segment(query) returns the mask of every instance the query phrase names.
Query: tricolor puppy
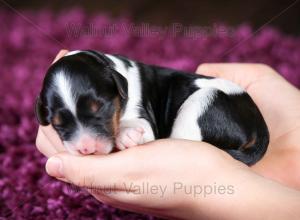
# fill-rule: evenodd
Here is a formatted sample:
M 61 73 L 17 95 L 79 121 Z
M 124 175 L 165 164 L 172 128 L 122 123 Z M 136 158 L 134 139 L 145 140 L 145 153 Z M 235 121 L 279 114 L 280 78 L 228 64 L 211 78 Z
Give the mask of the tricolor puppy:
M 88 50 L 89 51 L 72 51 L 56 62 L 50 67 L 44 80 L 43 87 L 36 104 L 36 114 L 40 124 L 45 125 L 51 124 L 58 133 L 66 148 L 72 153 L 91 154 L 108 154 L 115 147 L 121 150 L 160 138 L 174 138 L 208 142 L 227 152 L 236 159 L 250 165 L 258 161 L 266 151 L 269 140 L 269 133 L 265 122 L 257 107 L 248 94 L 238 86 L 229 81 L 223 79 L 206 77 L 201 75 L 187 73 L 171 69 L 144 64 L 116 55 L 110 55 Z

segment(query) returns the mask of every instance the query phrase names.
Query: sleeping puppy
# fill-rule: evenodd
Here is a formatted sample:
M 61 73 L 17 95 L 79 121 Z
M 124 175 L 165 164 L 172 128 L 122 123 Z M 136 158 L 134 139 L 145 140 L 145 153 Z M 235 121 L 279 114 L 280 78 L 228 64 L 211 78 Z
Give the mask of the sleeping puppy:
M 36 113 L 39 123 L 44 126 L 51 124 L 57 132 L 69 152 L 77 154 L 108 154 L 115 147 L 121 150 L 161 138 L 174 138 L 207 142 L 227 152 L 234 158 L 248 165 L 252 165 L 260 159 L 266 151 L 269 140 L 269 133 L 265 122 L 259 110 L 248 94 L 243 89 L 229 81 L 222 79 L 209 77 L 141 63 L 116 55 L 111 55 L 89 50 L 84 51 L 72 51 L 56 62 L 49 68 L 43 83 L 43 87 L 36 103 Z

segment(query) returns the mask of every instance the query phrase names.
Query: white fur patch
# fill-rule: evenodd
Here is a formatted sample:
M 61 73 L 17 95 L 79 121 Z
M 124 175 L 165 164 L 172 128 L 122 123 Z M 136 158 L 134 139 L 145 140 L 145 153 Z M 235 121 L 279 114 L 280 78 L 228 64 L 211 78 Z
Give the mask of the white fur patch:
M 141 85 L 140 74 L 138 68 L 134 62 L 131 62 L 132 67 L 128 68 L 127 76 L 128 86 L 128 99 L 124 113 L 121 118 L 121 120 L 127 120 L 133 118 L 137 118 L 140 116 L 139 111 L 139 107 L 141 104 L 142 99 L 141 90 Z
M 72 144 L 69 144 L 71 143 L 67 141 L 63 141 L 64 146 L 67 150 L 67 151 L 73 155 L 81 155 L 78 150 L 75 149 Z
M 127 79 L 128 85 L 128 99 L 124 113 L 121 117 L 121 120 L 124 120 L 135 119 L 139 117 L 139 107 L 141 103 L 141 87 L 140 74 L 138 68 L 135 63 L 136 62 L 130 61 L 130 62 L 132 66 L 127 69 L 123 61 L 116 57 L 112 55 L 106 55 L 108 58 L 112 60 L 115 65 L 114 69 Z
M 57 88 L 57 91 L 63 102 L 67 108 L 71 111 L 74 116 L 76 116 L 76 100 L 72 92 L 72 86 L 70 81 L 66 75 L 62 72 L 55 74 L 54 84 Z
M 120 127 L 139 127 L 143 128 L 145 132 L 144 135 L 144 141 L 146 142 L 154 140 L 154 135 L 151 127 L 148 121 L 140 118 L 139 107 L 141 104 L 142 99 L 141 92 L 141 86 L 140 73 L 138 68 L 135 62 L 129 60 L 131 66 L 127 68 L 122 60 L 115 56 L 106 54 L 106 55 L 115 65 L 114 69 L 127 79 L 128 85 L 128 100 L 123 114 L 120 119 Z
M 172 128 L 172 131 L 170 137 L 173 138 L 193 140 L 197 141 L 201 141 L 203 138 L 201 134 L 201 129 L 198 124 L 198 118 L 206 111 L 207 111 L 210 104 L 213 100 L 216 89 L 212 88 L 203 88 L 205 89 L 200 89 L 196 91 L 191 95 L 187 98 L 180 108 Z
M 119 59 L 119 58 L 109 54 L 105 54 L 105 56 L 109 58 L 115 65 L 114 69 L 118 72 L 124 77 L 127 79 L 127 73 L 128 71 L 123 61 Z
M 214 79 L 199 79 L 195 80 L 195 84 L 200 88 L 215 88 L 220 90 L 227 94 L 240 94 L 244 92 L 244 91 L 241 87 L 230 81 L 224 79 L 216 78 Z

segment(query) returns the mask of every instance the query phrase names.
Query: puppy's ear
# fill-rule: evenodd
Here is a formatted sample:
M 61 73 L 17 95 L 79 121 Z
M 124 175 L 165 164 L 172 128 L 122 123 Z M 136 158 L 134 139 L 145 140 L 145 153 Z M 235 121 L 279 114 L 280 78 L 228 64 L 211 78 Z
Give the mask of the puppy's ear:
M 128 83 L 126 78 L 121 75 L 121 74 L 114 70 L 112 70 L 112 75 L 113 79 L 115 82 L 119 93 L 122 99 L 127 99 L 128 97 Z
M 44 126 L 49 125 L 49 122 L 47 118 L 49 113 L 48 114 L 48 110 L 44 105 L 41 100 L 40 96 L 38 96 L 36 100 L 35 109 L 35 114 L 39 123 L 39 124 Z

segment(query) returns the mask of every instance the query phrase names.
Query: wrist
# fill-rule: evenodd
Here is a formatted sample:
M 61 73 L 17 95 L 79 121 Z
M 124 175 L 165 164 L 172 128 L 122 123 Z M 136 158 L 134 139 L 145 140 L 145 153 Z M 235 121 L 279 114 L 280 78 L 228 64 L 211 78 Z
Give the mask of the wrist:
M 298 219 L 300 215 L 300 192 L 281 185 L 268 179 L 266 179 L 246 169 L 237 170 L 236 178 L 232 178 L 233 194 L 216 194 L 200 199 L 194 199 L 192 203 L 192 211 L 190 212 L 191 218 L 217 219 L 232 220 L 247 219 L 251 220 L 260 219 L 287 219 Z M 226 182 L 229 184 L 230 180 Z

